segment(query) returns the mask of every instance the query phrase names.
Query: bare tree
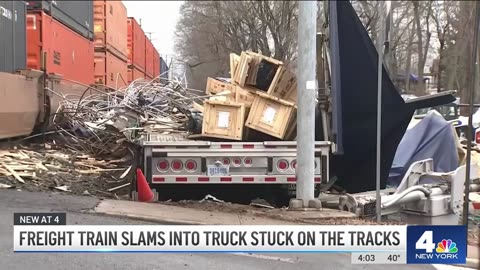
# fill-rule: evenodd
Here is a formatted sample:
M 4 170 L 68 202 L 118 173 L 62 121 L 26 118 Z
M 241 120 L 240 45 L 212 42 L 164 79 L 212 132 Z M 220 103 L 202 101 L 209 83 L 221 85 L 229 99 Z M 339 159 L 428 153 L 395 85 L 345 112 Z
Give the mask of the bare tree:
M 181 17 L 177 25 L 176 34 L 176 46 L 179 56 L 196 67 L 191 70 L 193 84 L 199 88 L 204 87 L 207 76 L 227 76 L 229 68 L 229 53 L 239 53 L 245 50 L 251 50 L 283 61 L 289 64 L 296 60 L 297 28 L 297 17 L 298 13 L 296 1 L 186 1 L 182 6 L 180 11 Z
M 187 63 L 190 76 L 189 81 L 192 88 L 204 89 L 207 77 L 229 76 L 229 52 L 239 53 L 244 50 L 252 50 L 283 61 L 295 69 L 297 42 L 297 1 L 244 1 L 185 1 L 181 8 L 181 17 L 176 28 L 176 46 L 178 56 Z M 391 76 L 397 84 L 405 84 L 402 88 L 407 91 L 422 95 L 425 89 L 424 82 L 426 64 L 438 57 L 437 86 L 437 91 L 443 88 L 458 89 L 460 94 L 464 95 L 468 60 L 471 40 L 471 29 L 465 26 L 471 23 L 472 1 L 415 1 L 392 1 L 392 14 L 388 56 L 385 61 Z M 377 1 L 350 0 L 373 42 L 376 42 L 379 27 Z M 323 1 L 319 1 L 319 11 L 317 24 L 319 32 L 323 23 Z M 418 73 L 418 83 L 414 86 L 410 84 L 410 74 L 414 72 Z M 405 81 L 396 79 L 399 74 L 405 75 Z
M 352 5 L 356 11 L 358 15 L 374 44 L 376 44 L 378 32 L 378 1 L 366 1 L 352 0 Z
M 455 44 L 455 48 L 454 50 L 457 54 L 455 76 L 456 89 L 460 92 L 461 101 L 466 103 L 469 101 L 470 91 L 469 93 L 470 74 L 472 74 L 470 62 L 473 48 L 473 30 L 475 29 L 474 20 L 474 12 L 473 12 L 475 4 L 473 1 L 460 1 L 459 20 L 455 22 L 454 26 L 457 32 L 458 31 Z M 468 115 L 468 110 L 465 109 L 460 112 L 464 115 Z M 475 103 L 477 103 L 480 97 L 476 95 Z
M 414 30 L 415 26 L 412 22 L 410 30 L 409 31 L 409 36 L 407 46 L 406 48 L 407 52 L 407 56 L 405 74 L 405 90 L 408 94 L 410 91 L 410 75 L 411 71 L 412 55 L 412 48 L 414 36 Z
M 439 45 L 438 52 L 438 66 L 436 70 L 437 76 L 437 92 L 440 92 L 442 89 L 442 75 L 444 70 L 445 64 L 445 60 L 444 56 L 446 47 L 449 44 L 447 39 L 451 38 L 452 28 L 452 18 L 457 11 L 458 3 L 457 1 L 440 1 L 436 0 L 434 4 L 435 11 L 432 17 L 435 24 L 437 37 Z
M 417 1 L 412 1 L 413 5 L 414 16 L 416 28 L 417 40 L 417 50 L 418 58 L 417 65 L 418 79 L 417 92 L 421 94 L 425 91 L 424 79 L 424 70 L 429 48 L 431 35 L 430 28 L 430 20 L 432 8 L 432 2 L 430 1 L 423 2 Z M 425 25 L 426 27 L 426 40 L 423 39 L 422 26 Z M 421 18 L 422 16 L 421 12 L 426 12 L 424 24 L 422 24 Z

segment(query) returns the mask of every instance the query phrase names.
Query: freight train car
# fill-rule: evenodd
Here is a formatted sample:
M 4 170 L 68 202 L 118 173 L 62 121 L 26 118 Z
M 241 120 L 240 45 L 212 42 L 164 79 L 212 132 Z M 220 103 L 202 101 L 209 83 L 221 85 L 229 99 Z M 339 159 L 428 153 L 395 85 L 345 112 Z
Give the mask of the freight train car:
M 79 34 L 91 40 L 93 39 L 93 1 L 52 1 L 40 0 L 38 1 L 27 1 L 28 10 L 35 11 L 43 11 L 53 18 Z
M 41 70 L 43 53 L 46 53 L 46 69 L 47 73 L 54 73 L 62 75 L 66 79 L 73 80 L 85 84 L 90 84 L 94 83 L 94 51 L 93 42 L 70 29 L 43 11 L 37 12 L 29 12 L 27 15 L 27 31 L 28 45 L 27 68 Z
M 14 72 L 19 69 L 24 69 L 26 64 L 26 16 L 25 18 L 26 10 L 26 6 L 24 2 L 20 1 L 0 1 L 0 7 L 3 16 L 0 16 L 0 72 Z

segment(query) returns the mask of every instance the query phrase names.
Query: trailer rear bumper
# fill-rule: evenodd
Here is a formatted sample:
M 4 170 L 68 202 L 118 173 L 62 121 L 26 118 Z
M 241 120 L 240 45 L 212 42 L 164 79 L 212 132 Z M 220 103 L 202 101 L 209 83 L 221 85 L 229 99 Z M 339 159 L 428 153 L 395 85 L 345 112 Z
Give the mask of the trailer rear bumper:
M 296 141 L 278 142 L 220 142 L 198 141 L 166 142 L 156 142 L 148 141 L 143 144 L 143 167 L 147 181 L 151 184 L 283 184 L 296 185 Z M 330 142 L 319 141 L 315 143 L 315 159 L 314 180 L 315 184 L 327 184 L 329 180 L 329 166 Z M 229 168 L 220 174 L 210 172 L 214 166 Z
M 151 181 L 152 184 L 296 184 L 296 179 L 295 175 L 239 175 L 219 177 L 211 177 L 203 175 L 183 176 L 177 176 L 153 175 Z M 315 177 L 314 181 L 316 184 L 320 184 L 322 179 L 320 175 Z

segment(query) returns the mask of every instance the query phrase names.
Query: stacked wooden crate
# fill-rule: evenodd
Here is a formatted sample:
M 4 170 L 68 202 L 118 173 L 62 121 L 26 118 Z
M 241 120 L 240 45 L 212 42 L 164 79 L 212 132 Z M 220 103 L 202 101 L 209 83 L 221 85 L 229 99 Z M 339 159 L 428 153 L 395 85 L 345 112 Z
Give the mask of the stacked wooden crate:
M 247 50 L 240 55 L 230 54 L 230 79 L 223 81 L 211 78 L 207 79 L 206 93 L 211 96 L 204 104 L 204 112 L 202 130 L 202 136 L 226 139 L 239 140 L 249 140 L 254 138 L 248 138 L 248 129 L 252 129 L 283 140 L 290 140 L 295 138 L 296 124 L 296 116 L 297 84 L 295 74 L 286 68 L 283 62 Z

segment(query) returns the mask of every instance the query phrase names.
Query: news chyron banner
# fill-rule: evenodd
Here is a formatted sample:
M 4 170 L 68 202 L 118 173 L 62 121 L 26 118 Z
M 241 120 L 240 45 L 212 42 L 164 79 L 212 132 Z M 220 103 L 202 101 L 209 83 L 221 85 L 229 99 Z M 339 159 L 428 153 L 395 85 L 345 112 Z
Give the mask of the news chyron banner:
M 50 252 L 54 253 L 69 252 L 91 253 L 100 252 L 139 252 L 150 253 L 199 252 L 236 253 L 240 252 L 257 253 L 296 253 L 303 252 L 308 253 L 320 252 L 351 253 L 351 262 L 355 264 L 465 264 L 467 251 L 467 231 L 465 226 L 423 226 L 393 225 L 359 226 L 343 225 L 328 226 L 320 225 L 211 225 L 207 226 L 197 225 L 66 225 L 66 213 L 14 213 L 14 252 L 33 253 Z

